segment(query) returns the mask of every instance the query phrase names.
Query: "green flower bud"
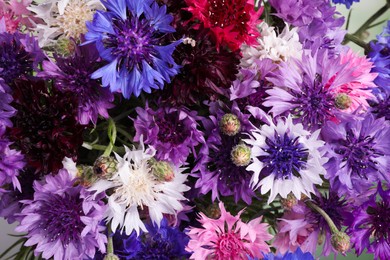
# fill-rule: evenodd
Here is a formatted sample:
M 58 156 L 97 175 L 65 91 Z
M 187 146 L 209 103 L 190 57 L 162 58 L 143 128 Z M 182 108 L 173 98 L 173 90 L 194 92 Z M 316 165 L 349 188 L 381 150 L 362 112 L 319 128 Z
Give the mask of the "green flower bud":
M 344 254 L 349 250 L 350 246 L 350 238 L 346 233 L 342 232 L 339 231 L 332 234 L 331 239 L 331 243 L 334 249 L 343 254 Z
M 216 203 L 212 203 L 214 204 L 211 204 L 207 207 L 206 212 L 205 212 L 208 217 L 214 219 L 218 219 L 221 215 L 221 211 L 218 204 Z
M 251 157 L 251 148 L 244 144 L 239 144 L 234 147 L 233 148 L 231 152 L 231 159 L 233 163 L 237 166 L 245 166 L 249 164 Z
M 241 124 L 237 116 L 233 114 L 227 113 L 229 114 L 225 114 L 221 119 L 219 123 L 219 126 L 222 133 L 229 136 L 233 136 L 237 134 L 241 129 Z
M 281 201 L 282 205 L 285 210 L 291 210 L 298 202 L 297 198 L 291 193 L 290 192 L 287 196 L 287 198 L 282 198 Z
M 335 98 L 335 103 L 336 107 L 343 110 L 349 108 L 351 106 L 352 102 L 351 98 L 346 94 L 344 93 L 339 93 Z
M 117 166 L 118 162 L 117 161 L 114 157 L 106 156 L 100 156 L 95 162 L 93 168 L 94 173 L 97 177 L 107 179 L 111 178 L 117 171 Z
M 114 254 L 110 253 L 106 255 L 103 260 L 120 260 L 120 258 Z
M 166 161 L 158 161 L 154 159 L 149 160 L 149 162 L 151 168 L 153 176 L 155 177 L 157 181 L 166 182 L 172 181 L 174 179 L 175 175 L 173 168 L 172 168 L 170 163 Z

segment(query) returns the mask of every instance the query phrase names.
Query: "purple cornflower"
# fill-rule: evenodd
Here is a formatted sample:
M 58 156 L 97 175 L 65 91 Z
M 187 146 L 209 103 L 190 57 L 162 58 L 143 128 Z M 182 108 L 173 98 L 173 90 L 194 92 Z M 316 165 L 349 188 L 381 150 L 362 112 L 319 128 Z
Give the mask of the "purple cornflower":
M 152 89 L 162 89 L 165 82 L 170 83 L 170 78 L 178 73 L 179 66 L 173 61 L 172 54 L 176 46 L 181 43 L 181 40 L 166 44 L 169 34 L 175 32 L 174 28 L 170 24 L 174 18 L 170 15 L 166 13 L 166 5 L 160 7 L 154 0 L 136 0 L 132 1 L 120 0 L 106 0 L 101 2 L 108 11 L 97 11 L 92 22 L 87 22 L 88 31 L 86 35 L 86 43 L 95 43 L 101 57 L 109 63 L 92 74 L 92 79 L 101 78 L 104 87 L 110 86 L 111 92 L 121 91 L 125 98 L 129 98 L 133 94 L 138 97 L 142 91 L 150 93 Z
M 353 2 L 360 2 L 360 0 L 332 0 L 333 3 L 338 4 L 344 4 L 347 8 L 348 9 L 352 6 Z
M 347 231 L 351 237 L 351 243 L 358 256 L 366 249 L 368 253 L 374 253 L 374 259 L 382 259 L 380 260 L 390 259 L 390 190 L 387 185 L 387 190 L 382 189 L 382 185 L 379 181 L 376 193 L 368 197 L 367 201 L 353 211 L 353 218 L 351 218 L 351 223 Z
M 277 227 L 278 231 L 273 244 L 277 251 L 283 254 L 289 251 L 295 251 L 299 246 L 303 252 L 308 252 L 315 254 L 318 244 L 324 244 L 322 255 L 327 256 L 332 252 L 337 254 L 337 250 L 332 247 L 331 240 L 331 231 L 327 222 L 319 213 L 309 208 L 300 200 L 298 204 L 294 205 L 290 211 L 286 211 L 278 223 Z M 336 193 L 331 192 L 330 194 L 319 194 L 311 201 L 326 212 L 338 229 L 339 229 L 344 225 L 347 220 L 352 218 L 347 202 L 339 197 L 338 197 Z
M 105 206 L 103 202 L 98 200 L 94 200 L 83 187 L 79 185 L 75 186 L 75 180 L 72 180 L 69 173 L 65 170 L 61 170 L 56 176 L 47 175 L 44 182 L 34 182 L 34 199 L 24 201 L 25 206 L 21 213 L 22 218 L 20 224 L 15 230 L 19 232 L 26 232 L 27 241 L 25 242 L 25 246 L 31 246 L 36 245 L 35 254 L 42 253 L 42 258 L 66 259 L 66 260 L 93 258 L 97 247 L 101 252 L 105 251 L 106 236 L 102 233 L 105 227 L 98 224 L 104 219 Z
M 139 142 L 142 135 L 144 143 L 154 147 L 156 150 L 156 158 L 159 160 L 163 160 L 170 161 L 177 165 L 184 165 L 190 153 L 195 154 L 195 147 L 200 143 L 204 143 L 204 138 L 202 132 L 198 130 L 197 115 L 195 111 L 190 111 L 184 107 L 179 108 L 167 107 L 160 107 L 156 110 L 152 110 L 147 103 L 145 109 L 140 107 L 136 108 L 138 116 L 134 121 L 134 126 L 136 130 L 136 134 L 134 137 L 134 141 Z
M 19 77 L 26 75 L 31 75 L 34 69 L 36 69 L 39 62 L 41 62 L 45 57 L 41 49 L 39 48 L 38 43 L 33 36 L 26 35 L 18 33 L 11 34 L 6 32 L 2 32 L 0 28 L 0 78 L 4 79 L 5 83 L 9 84 Z
M 0 187 L 6 184 L 11 183 L 13 184 L 13 188 L 21 191 L 21 186 L 19 181 L 17 177 L 19 175 L 19 171 L 22 170 L 26 163 L 25 162 L 23 154 L 19 151 L 9 148 L 12 143 L 6 140 L 0 140 Z
M 390 125 L 384 118 L 376 119 L 369 113 L 363 118 L 359 118 L 355 117 L 347 118 L 341 123 L 337 124 L 330 122 L 323 127 L 322 134 L 323 139 L 326 143 L 326 154 L 330 159 L 325 166 L 327 170 L 325 177 L 330 180 L 333 189 L 338 191 L 341 194 L 354 194 L 363 192 L 374 183 L 381 180 L 390 181 L 390 138 Z
M 271 95 L 265 99 L 264 106 L 273 107 L 270 111 L 275 116 L 288 113 L 294 116 L 296 122 L 300 122 L 308 129 L 319 129 L 326 121 L 339 121 L 338 116 L 341 112 L 346 113 L 350 113 L 362 108 L 365 109 L 369 107 L 367 100 L 374 97 L 370 90 L 376 87 L 373 81 L 377 75 L 370 72 L 372 65 L 365 57 L 360 57 L 351 51 L 346 52 L 332 59 L 328 58 L 327 51 L 320 51 L 314 54 L 308 51 L 302 56 L 302 60 L 293 60 L 287 63 L 285 62 L 280 65 L 279 70 L 267 79 L 276 86 L 266 92 Z
M 57 55 L 54 56 L 56 62 L 47 61 L 43 62 L 44 71 L 40 75 L 53 79 L 54 85 L 59 91 L 67 93 L 73 93 L 78 102 L 78 113 L 77 118 L 80 124 L 85 125 L 91 122 L 95 125 L 99 115 L 105 118 L 109 117 L 107 110 L 115 106 L 112 103 L 114 99 L 113 94 L 107 89 L 101 87 L 100 81 L 91 79 L 91 74 L 99 67 L 99 55 L 94 45 L 89 44 L 80 47 L 75 44 L 75 49 L 71 57 L 64 57 Z
M 13 99 L 10 93 L 10 89 L 8 85 L 5 84 L 3 79 L 0 78 L 0 138 L 1 138 L 5 131 L 6 126 L 7 127 L 12 127 L 12 123 L 10 119 L 10 118 L 16 114 L 16 110 L 11 106 L 11 101 L 12 103 Z
M 205 194 L 211 191 L 211 196 L 213 201 L 221 196 L 228 196 L 233 195 L 236 202 L 242 199 L 248 204 L 252 203 L 252 197 L 256 195 L 249 185 L 253 174 L 245 169 L 250 160 L 250 148 L 242 143 L 243 133 L 250 131 L 253 127 L 249 121 L 249 115 L 242 113 L 235 102 L 233 104 L 231 108 L 226 105 L 216 102 L 210 104 L 210 114 L 209 118 L 202 121 L 205 129 L 206 141 L 200 149 L 199 155 L 196 158 L 196 164 L 192 172 L 198 179 L 195 185 L 196 188 L 200 188 L 200 193 Z M 235 123 L 226 129 L 220 126 L 225 119 L 227 115 Z M 231 129 L 237 127 L 236 131 L 226 134 L 226 130 Z

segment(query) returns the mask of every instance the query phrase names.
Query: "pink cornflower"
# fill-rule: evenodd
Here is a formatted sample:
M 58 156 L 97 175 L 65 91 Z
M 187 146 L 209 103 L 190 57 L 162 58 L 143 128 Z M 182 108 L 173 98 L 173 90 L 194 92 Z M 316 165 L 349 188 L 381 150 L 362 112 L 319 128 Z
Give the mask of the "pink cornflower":
M 199 221 L 204 228 L 196 228 L 192 227 L 188 233 L 190 240 L 186 250 L 192 252 L 190 259 L 200 260 L 201 259 L 211 259 L 222 260 L 229 259 L 233 260 L 244 259 L 248 259 L 248 256 L 253 257 L 263 258 L 263 253 L 271 252 L 269 246 L 265 241 L 272 239 L 272 235 L 267 232 L 268 225 L 261 222 L 262 217 L 256 218 L 247 223 L 242 222 L 240 216 L 243 210 L 234 216 L 227 212 L 222 202 L 219 205 L 221 215 L 219 219 L 210 219 L 200 212 L 200 217 Z

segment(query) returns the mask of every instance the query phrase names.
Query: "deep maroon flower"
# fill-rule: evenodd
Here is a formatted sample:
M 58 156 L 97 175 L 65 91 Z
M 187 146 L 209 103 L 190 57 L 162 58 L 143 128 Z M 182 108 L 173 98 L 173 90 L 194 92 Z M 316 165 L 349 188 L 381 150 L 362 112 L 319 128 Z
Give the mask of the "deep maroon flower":
M 106 236 L 102 233 L 106 228 L 99 224 L 104 218 L 105 207 L 104 203 L 100 200 L 103 196 L 99 196 L 93 200 L 91 195 L 81 185 L 75 185 L 75 181 L 71 179 L 70 175 L 66 170 L 62 170 L 55 176 L 47 175 L 43 183 L 38 182 L 34 182 L 34 199 L 24 201 L 25 207 L 21 213 L 22 218 L 20 224 L 15 230 L 19 232 L 27 232 L 25 246 L 31 246 L 36 245 L 35 254 L 42 253 L 43 258 L 47 259 L 52 257 L 56 260 L 80 260 L 88 257 L 93 258 L 97 247 L 101 252 L 105 252 L 105 244 L 107 240 Z
M 187 104 L 200 104 L 205 100 L 212 100 L 227 94 L 227 91 L 238 72 L 239 56 L 239 51 L 231 52 L 224 48 L 220 48 L 219 53 L 215 46 L 215 37 L 209 29 L 200 28 L 196 30 L 189 27 L 181 27 L 178 31 L 191 39 L 192 46 L 190 42 L 179 45 L 173 55 L 177 64 L 182 66 L 179 74 L 174 78 L 172 82 L 165 91 L 166 98 L 172 103 Z
M 322 132 L 323 139 L 326 143 L 326 156 L 331 159 L 325 164 L 327 171 L 325 178 L 329 179 L 333 190 L 337 190 L 340 195 L 354 194 L 363 192 L 374 183 L 381 180 L 390 181 L 390 138 L 390 125 L 384 118 L 376 119 L 369 113 L 363 118 L 355 118 L 357 117 L 346 118 L 342 123 L 338 124 L 330 122 L 323 127 Z
M 102 88 L 99 80 L 91 79 L 91 75 L 99 66 L 99 55 L 94 45 L 87 45 L 79 47 L 75 44 L 75 49 L 73 55 L 69 57 L 55 56 L 56 63 L 48 61 L 44 62 L 43 65 L 45 72 L 40 74 L 50 78 L 54 80 L 54 86 L 61 92 L 75 95 L 78 102 L 78 111 L 77 120 L 84 125 L 88 124 L 90 121 L 95 125 L 99 114 L 100 115 L 107 119 L 109 116 L 107 110 L 115 106 L 112 103 L 114 96 L 107 88 Z
M 193 175 L 198 178 L 195 187 L 200 189 L 200 193 L 205 194 L 211 191 L 211 196 L 213 201 L 221 196 L 228 196 L 233 195 L 236 202 L 242 199 L 248 204 L 251 204 L 253 195 L 255 197 L 255 192 L 251 189 L 250 184 L 252 176 L 252 172 L 245 170 L 250 160 L 250 151 L 245 148 L 247 146 L 241 142 L 244 133 L 253 128 L 249 120 L 249 115 L 243 114 L 234 102 L 232 109 L 216 102 L 211 104 L 209 118 L 202 121 L 205 129 L 206 141 L 200 149 L 199 155 L 196 158 L 195 166 L 192 171 Z M 232 134 L 227 135 L 221 125 L 225 115 L 227 115 L 238 120 L 239 129 Z
M 134 137 L 134 141 L 139 142 L 142 136 L 144 143 L 156 148 L 156 159 L 161 160 L 170 161 L 177 165 L 185 164 L 186 161 L 191 152 L 195 154 L 195 147 L 200 143 L 204 143 L 204 139 L 202 133 L 198 128 L 196 120 L 198 116 L 195 111 L 190 111 L 184 107 L 179 108 L 167 107 L 160 107 L 155 111 L 146 104 L 145 110 L 140 107 L 136 108 L 138 116 L 134 121 L 134 126 L 136 130 L 136 134 Z
M 366 248 L 368 253 L 374 253 L 374 259 L 379 259 L 384 260 L 390 258 L 390 190 L 388 186 L 386 190 L 382 189 L 382 185 L 379 181 L 377 189 L 377 192 L 367 198 L 367 201 L 353 211 L 353 218 L 351 218 L 351 223 L 348 229 L 348 233 L 350 234 L 352 246 L 356 249 L 357 255 L 360 255 Z
M 83 127 L 78 124 L 75 118 L 76 109 L 74 95 L 66 95 L 53 88 L 48 87 L 43 80 L 34 79 L 16 80 L 11 86 L 13 90 L 13 96 L 14 100 L 12 104 L 19 112 L 12 118 L 13 126 L 9 131 L 8 135 L 14 146 L 23 153 L 28 164 L 42 174 L 46 174 L 50 172 L 54 172 L 62 168 L 62 161 L 64 157 L 70 157 L 76 160 L 77 156 L 77 149 L 82 145 L 82 133 Z

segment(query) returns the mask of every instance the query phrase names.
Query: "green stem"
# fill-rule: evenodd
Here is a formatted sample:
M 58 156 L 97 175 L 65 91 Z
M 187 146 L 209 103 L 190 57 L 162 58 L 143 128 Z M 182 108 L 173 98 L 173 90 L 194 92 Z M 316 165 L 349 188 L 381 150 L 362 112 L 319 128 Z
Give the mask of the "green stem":
M 117 131 L 116 127 L 115 122 L 112 118 L 109 118 L 108 132 L 108 136 L 110 140 L 110 142 L 106 149 L 105 150 L 103 154 L 103 156 L 109 156 L 113 150 L 116 139 Z
M 133 138 L 132 137 L 127 131 L 120 127 L 117 127 L 117 131 L 125 137 L 131 142 L 133 141 Z
M 107 251 L 107 255 L 115 253 L 114 252 L 113 240 L 111 226 L 111 222 L 110 221 L 107 225 L 108 234 Z
M 367 52 L 369 49 L 369 45 L 365 42 L 355 35 L 353 34 L 348 34 L 348 32 L 345 36 L 344 44 L 350 41 L 356 44 L 361 47 Z
M 388 0 L 387 0 L 386 4 L 375 13 L 352 35 L 357 36 L 355 37 L 360 38 L 363 32 L 367 30 L 372 23 L 387 11 L 390 7 L 390 1 Z M 352 40 L 347 38 L 346 39 L 344 42 L 345 44 Z
M 318 206 L 311 201 L 310 200 L 306 200 L 305 202 L 307 206 L 311 208 L 313 210 L 319 213 L 326 221 L 330 228 L 332 234 L 339 232 L 338 228 L 336 226 L 332 220 L 326 212 Z
M 92 144 L 84 143 L 83 146 L 84 147 L 88 149 L 93 150 L 105 151 L 107 148 L 108 147 L 104 145 Z M 122 147 L 113 146 L 112 149 L 114 152 L 121 153 L 125 153 L 125 149 L 126 148 Z

